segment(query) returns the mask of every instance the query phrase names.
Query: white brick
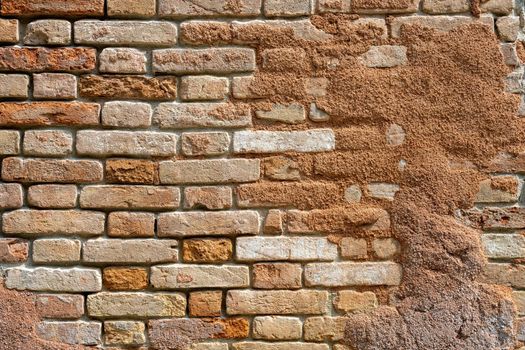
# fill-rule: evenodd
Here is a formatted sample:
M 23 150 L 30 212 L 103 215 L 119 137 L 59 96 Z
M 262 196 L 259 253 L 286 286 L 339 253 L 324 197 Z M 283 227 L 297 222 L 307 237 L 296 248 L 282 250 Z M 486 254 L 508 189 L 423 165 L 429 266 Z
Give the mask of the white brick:
M 100 239 L 98 240 L 89 240 L 84 243 L 83 252 L 83 261 L 87 263 L 105 263 L 150 264 L 177 261 L 178 257 L 177 240 L 135 239 L 131 240 L 121 239 Z
M 321 152 L 330 151 L 335 149 L 335 133 L 330 129 L 316 129 L 305 131 L 242 131 L 234 133 L 233 144 L 234 153 L 268 153 L 291 152 Z
M 208 76 L 187 76 L 181 78 L 180 89 L 180 96 L 182 100 L 187 101 L 214 100 L 222 100 L 227 97 L 229 90 L 229 82 L 228 78 Z
M 100 64 L 99 71 L 105 73 L 116 73 L 141 74 L 146 73 L 146 63 L 147 61 L 145 53 L 133 48 L 106 48 L 99 55 Z
M 20 135 L 18 131 L 12 130 L 0 130 L 0 155 L 17 155 L 20 151 Z
M 33 242 L 33 262 L 38 263 L 48 263 L 52 264 L 61 263 L 74 263 L 80 261 L 81 249 L 81 241 L 77 240 L 59 239 L 41 239 Z
M 65 20 L 38 20 L 27 24 L 26 33 L 24 39 L 24 45 L 57 45 L 66 46 L 71 43 L 71 23 Z
M 68 322 L 46 321 L 38 324 L 35 330 L 38 337 L 45 340 L 52 342 L 74 345 L 83 345 L 90 346 L 99 345 L 101 341 L 102 324 L 98 322 L 88 322 L 82 321 Z
M 102 281 L 99 269 L 74 268 L 70 269 L 54 269 L 41 267 L 32 269 L 24 268 L 15 268 L 7 270 L 7 276 L 5 280 L 6 287 L 10 289 L 37 291 L 62 292 L 69 292 L 73 293 L 80 292 L 93 292 L 100 291 L 102 287 Z
M 102 124 L 108 126 L 116 127 L 139 128 L 147 128 L 151 125 L 152 113 L 152 107 L 147 103 L 133 102 L 117 101 L 106 102 L 102 110 Z
M 525 237 L 521 234 L 482 234 L 481 239 L 485 253 L 489 258 L 504 259 L 525 258 Z
M 29 78 L 27 75 L 15 74 L 0 74 L 0 98 L 17 98 L 24 99 L 28 97 L 29 82 Z
M 61 73 L 42 73 L 42 74 L 33 74 L 33 83 L 34 85 L 33 96 L 38 99 L 73 99 L 77 98 L 77 77 L 71 74 Z
M 393 201 L 396 194 L 400 189 L 399 185 L 395 184 L 381 183 L 370 183 L 367 187 L 368 193 L 371 197 L 379 199 L 383 199 Z
M 225 266 L 203 265 L 197 265 L 177 264 L 175 265 L 157 266 L 151 268 L 151 283 L 154 288 L 161 289 L 177 289 L 200 288 L 240 288 L 249 286 L 249 269 L 245 266 Z
M 353 286 L 368 286 L 391 285 L 399 285 L 401 280 L 401 266 L 395 263 L 387 262 L 374 263 L 370 262 L 357 263 L 351 262 L 340 262 L 336 263 L 314 263 L 306 265 L 305 272 L 305 277 L 306 285 L 311 286 L 336 287 Z
M 218 159 L 216 160 L 198 160 L 176 161 L 167 161 L 159 163 L 159 173 L 161 184 L 194 184 L 235 183 L 252 182 L 257 181 L 260 177 L 260 161 L 249 159 Z
M 69 131 L 53 130 L 30 130 L 25 132 L 23 146 L 24 155 L 39 156 L 55 156 L 55 157 L 71 155 L 73 144 L 73 139 L 72 135 Z
M 335 260 L 338 254 L 336 245 L 329 242 L 326 238 L 316 237 L 240 237 L 237 239 L 236 252 L 236 259 L 240 261 L 276 261 L 280 260 L 293 261 Z

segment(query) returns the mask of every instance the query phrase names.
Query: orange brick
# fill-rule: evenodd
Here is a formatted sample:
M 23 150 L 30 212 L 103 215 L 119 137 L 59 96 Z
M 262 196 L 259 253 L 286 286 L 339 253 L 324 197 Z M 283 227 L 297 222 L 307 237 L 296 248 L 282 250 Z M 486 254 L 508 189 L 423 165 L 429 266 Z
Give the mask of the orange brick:
M 203 317 L 221 316 L 222 300 L 222 291 L 200 291 L 190 293 L 189 298 L 189 310 L 190 316 Z
M 1 15 L 10 15 L 31 16 L 36 15 L 59 16 L 104 16 L 104 0 L 27 0 L 3 0 L 1 4 Z
M 93 48 L 73 47 L 51 48 L 45 48 L 37 47 L 33 48 L 25 47 L 0 47 L 0 71 L 11 71 L 40 72 L 44 71 L 51 72 L 57 71 L 80 72 L 88 72 L 95 69 L 96 61 L 96 50 Z
M 103 270 L 103 283 L 106 288 L 112 290 L 139 290 L 147 288 L 148 284 L 148 274 L 145 268 L 119 267 L 108 267 Z

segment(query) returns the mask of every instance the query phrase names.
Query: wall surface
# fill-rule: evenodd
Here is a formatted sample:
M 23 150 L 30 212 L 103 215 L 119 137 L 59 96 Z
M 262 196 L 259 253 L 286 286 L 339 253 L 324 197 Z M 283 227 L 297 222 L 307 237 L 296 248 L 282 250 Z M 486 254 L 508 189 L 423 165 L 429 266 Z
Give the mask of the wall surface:
M 0 280 L 0 350 L 136 349 L 187 350 L 519 350 L 525 339 L 525 213 L 521 196 L 525 167 L 525 107 L 522 101 L 525 48 L 520 27 L 522 1 L 501 0 L 0 0 Z

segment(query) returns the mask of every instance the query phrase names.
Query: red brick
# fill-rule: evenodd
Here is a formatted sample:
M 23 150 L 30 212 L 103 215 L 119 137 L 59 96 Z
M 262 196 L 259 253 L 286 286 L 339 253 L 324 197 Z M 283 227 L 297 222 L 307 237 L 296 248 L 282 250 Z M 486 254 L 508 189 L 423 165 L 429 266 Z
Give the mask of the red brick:
M 53 294 L 41 294 L 37 296 L 36 305 L 39 315 L 45 318 L 76 319 L 81 317 L 84 313 L 84 297 L 81 295 Z
M 100 108 L 99 104 L 87 103 L 51 102 L 34 102 L 30 103 L 0 103 L 0 126 L 40 126 L 51 125 L 55 126 L 96 125 L 99 123 L 99 112 Z
M 58 16 L 104 16 L 104 0 L 3 0 L 1 4 L 1 15 L 31 16 L 35 15 Z
M 28 242 L 24 240 L 18 239 L 6 238 L 8 239 L 0 239 L 0 263 L 19 263 L 27 261 L 29 247 Z
M 44 71 L 49 72 L 63 71 L 74 72 L 88 72 L 95 69 L 96 61 L 96 50 L 92 48 L 73 47 L 53 48 L 45 48 L 37 47 L 33 48 L 23 47 L 0 47 L 0 71 L 9 71 L 40 72 Z

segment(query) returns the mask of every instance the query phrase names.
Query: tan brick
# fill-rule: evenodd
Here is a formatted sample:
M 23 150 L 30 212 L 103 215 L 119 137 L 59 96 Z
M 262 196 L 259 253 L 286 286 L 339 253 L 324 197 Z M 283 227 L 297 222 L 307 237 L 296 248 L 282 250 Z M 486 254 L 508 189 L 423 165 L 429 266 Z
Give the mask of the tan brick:
M 96 318 L 131 318 L 156 317 L 181 317 L 185 315 L 186 303 L 186 298 L 184 294 L 176 293 L 129 293 L 121 292 L 117 293 L 101 292 L 102 293 L 92 294 L 87 297 L 87 307 L 89 316 Z
M 490 16 L 481 16 L 480 18 L 476 18 L 469 16 L 409 16 L 407 17 L 395 17 L 391 24 L 392 37 L 397 38 L 400 36 L 401 30 L 403 25 L 418 25 L 440 31 L 445 32 L 452 30 L 460 26 L 475 23 L 481 23 L 493 30 L 494 26 L 494 19 Z
M 0 263 L 21 263 L 27 261 L 28 256 L 29 252 L 29 245 L 27 241 L 19 239 L 9 238 L 2 238 L 0 241 Z
M 519 66 L 521 62 L 519 57 L 518 56 L 515 43 L 501 43 L 500 46 L 500 52 L 502 53 L 504 61 L 505 64 L 510 66 L 517 67 Z M 521 107 L 520 110 L 521 112 Z
M 11 155 L 17 155 L 20 151 L 20 135 L 18 131 L 12 130 L 0 130 L 0 156 Z
M 516 41 L 518 37 L 518 33 L 520 28 L 520 18 L 516 16 L 507 16 L 505 17 L 499 17 L 496 21 L 496 25 L 499 36 L 501 40 L 511 42 Z
M 89 130 L 82 130 L 77 133 L 76 149 L 79 154 L 99 157 L 120 156 L 128 156 L 149 157 L 153 156 L 164 157 L 176 155 L 177 134 L 172 133 L 164 133 L 145 131 L 111 131 Z
M 145 326 L 143 322 L 131 321 L 106 321 L 104 324 L 104 341 L 106 345 L 117 345 L 132 346 L 141 345 L 146 342 L 145 333 Z
M 306 343 L 298 342 L 276 342 L 272 343 L 264 342 L 256 342 L 249 341 L 245 342 L 233 343 L 233 350 L 329 350 L 329 345 L 323 344 Z
M 296 104 L 285 105 L 279 104 L 274 104 L 269 111 L 261 110 L 256 111 L 256 117 L 260 119 L 272 121 L 277 121 L 282 122 L 288 124 L 295 124 L 304 122 L 306 119 L 306 113 L 304 108 L 302 105 Z
M 23 195 L 23 187 L 19 184 L 10 184 L 0 183 L 0 210 L 11 209 L 17 209 L 22 207 L 24 202 Z
M 71 43 L 72 31 L 71 23 L 65 20 L 38 20 L 28 24 L 26 28 L 26 33 L 24 37 L 24 45 L 57 45 L 66 46 Z
M 514 8 L 514 0 L 488 0 L 481 3 L 480 8 L 482 12 L 489 12 L 500 15 L 507 15 L 511 14 Z
M 248 315 L 257 315 L 272 314 L 276 315 L 293 314 L 322 314 L 328 311 L 328 292 L 311 290 L 291 291 L 282 290 L 264 291 L 240 290 L 229 290 L 227 296 L 226 302 L 227 308 L 227 313 L 231 315 L 243 314 Z
M 348 286 L 363 286 L 394 285 L 399 285 L 401 281 L 402 270 L 400 265 L 392 262 L 380 262 L 376 263 L 368 262 L 359 263 L 347 262 L 340 262 L 336 263 L 314 263 L 306 265 L 305 270 L 305 281 L 307 286 L 341 287 Z
M 111 159 L 106 161 L 106 167 L 105 171 L 107 183 L 119 183 L 142 184 L 159 184 L 158 167 L 158 163 L 154 161 L 137 159 Z
M 357 58 L 361 63 L 367 67 L 372 68 L 390 68 L 398 66 L 407 64 L 408 61 L 407 56 L 407 48 L 403 46 L 387 45 L 380 46 L 371 46 L 367 52 Z
M 73 99 L 77 98 L 77 77 L 71 74 L 59 73 L 42 73 L 42 74 L 33 74 L 33 82 L 34 86 L 33 93 L 34 98 L 41 99 Z
M 320 13 L 346 13 L 350 12 L 351 8 L 351 0 L 317 0 L 317 11 Z
M 195 209 L 218 210 L 231 208 L 232 204 L 232 190 L 228 187 L 213 187 L 210 186 L 206 187 L 186 187 L 184 194 L 184 209 Z
M 116 75 L 89 75 L 80 77 L 79 84 L 80 97 L 98 99 L 96 98 L 112 99 L 159 101 L 174 100 L 177 96 L 177 78 L 173 76 L 160 76 L 156 77 Z
M 35 183 L 42 182 L 73 183 L 88 183 L 101 181 L 103 177 L 102 165 L 98 161 L 82 160 L 29 159 L 13 158 L 5 158 L 2 163 L 2 180 L 7 181 L 31 182 Z
M 108 215 L 108 236 L 113 237 L 124 238 L 153 237 L 155 232 L 155 215 L 151 213 L 116 212 L 113 212 Z
M 176 161 L 169 161 L 161 162 L 159 166 L 160 179 L 162 184 L 189 184 L 200 183 L 204 184 L 225 183 L 232 183 L 253 182 L 259 179 L 260 175 L 260 164 L 259 160 L 253 159 L 219 159 L 217 160 L 198 160 Z
M 39 294 L 36 298 L 36 307 L 39 315 L 44 318 L 67 319 L 74 319 L 81 318 L 84 313 L 84 298 L 82 295 L 58 294 Z
M 466 12 L 470 11 L 470 2 L 467 0 L 424 0 L 422 8 L 424 12 L 432 14 L 450 14 Z
M 189 315 L 195 317 L 208 317 L 221 316 L 222 304 L 222 291 L 199 291 L 195 292 L 191 292 L 188 299 L 189 305 Z
M 313 129 L 306 131 L 239 131 L 234 133 L 233 142 L 233 151 L 236 153 L 267 153 L 290 152 L 323 152 L 335 150 L 335 135 L 331 129 Z
M 98 186 L 87 186 L 83 188 L 80 194 L 80 206 L 83 208 L 124 209 L 159 210 L 166 210 L 178 208 L 180 201 L 180 192 L 178 188 L 172 187 L 140 186 L 112 185 L 102 185 Z
M 247 127 L 253 125 L 249 108 L 236 106 L 228 103 L 161 103 L 156 109 L 153 117 L 154 123 L 160 126 L 160 128 L 201 128 L 205 127 L 222 128 L 234 128 Z
M 263 233 L 268 234 L 281 234 L 283 231 L 283 217 L 281 211 L 272 209 L 268 213 L 265 219 L 263 226 Z
M 255 50 L 247 48 L 209 48 L 207 49 L 166 49 L 153 51 L 153 70 L 158 73 L 189 74 L 225 74 L 247 72 L 254 71 L 256 66 L 255 57 Z
M 99 68 L 100 72 L 107 73 L 140 74 L 146 73 L 146 65 L 147 61 L 145 53 L 133 48 L 105 48 L 99 56 L 100 64 Z
M 276 180 L 301 180 L 300 166 L 292 159 L 287 157 L 281 156 L 275 156 L 266 158 L 265 158 L 263 163 L 265 176 L 271 179 Z
M 176 44 L 177 36 L 177 28 L 175 24 L 164 21 L 111 21 L 83 20 L 75 22 L 74 26 L 75 40 L 76 45 L 77 44 L 116 46 L 171 46 Z
M 521 265 L 505 263 L 487 263 L 484 269 L 484 282 L 494 284 L 510 286 L 514 288 L 521 289 L 525 288 L 525 266 Z
M 86 292 L 96 292 L 101 290 L 102 284 L 100 273 L 98 269 L 75 268 L 63 269 L 55 269 L 42 267 L 31 269 L 22 267 L 8 270 L 5 282 L 6 287 L 10 289 L 37 291 L 60 292 L 69 292 L 73 293 Z
M 410 13 L 417 12 L 419 4 L 419 0 L 404 1 L 390 0 L 384 0 L 379 3 L 366 0 L 352 0 L 352 11 L 361 14 L 381 14 L 386 13 L 390 14 L 401 13 Z
M 210 156 L 215 156 L 224 154 L 228 152 L 230 143 L 230 138 L 227 132 L 204 132 L 200 133 L 186 133 L 182 134 L 182 151 L 185 156 L 199 156 L 203 155 Z
M 73 137 L 71 132 L 58 130 L 29 130 L 24 133 L 23 151 L 25 155 L 34 156 L 56 156 L 54 157 L 66 156 L 72 153 L 73 143 Z
M 155 266 L 151 268 L 151 275 L 150 280 L 153 287 L 157 289 L 179 289 L 202 288 L 240 288 L 249 286 L 249 270 L 247 266 L 230 266 L 200 265 L 172 264 L 174 265 Z
M 151 106 L 146 103 L 133 102 L 117 101 L 112 102 L 106 102 L 102 110 L 102 124 L 108 126 L 116 127 L 139 128 L 146 128 L 151 125 L 152 111 Z
M 102 327 L 100 323 L 96 322 L 88 322 L 82 321 L 68 322 L 47 321 L 39 323 L 36 327 L 36 333 L 39 338 L 52 342 L 65 344 L 78 345 L 84 345 L 89 346 L 101 344 L 101 335 Z
M 204 342 L 200 343 L 195 343 L 190 346 L 189 350 L 229 350 L 228 344 L 226 343 L 213 343 Z
M 41 208 L 57 209 L 74 208 L 76 205 L 77 193 L 77 189 L 75 185 L 35 185 L 28 188 L 28 202 L 30 206 Z
M 43 264 L 53 264 L 76 263 L 80 261 L 81 251 L 81 241 L 77 240 L 59 239 L 40 239 L 33 242 L 33 262 Z
M 253 324 L 253 339 L 274 340 L 299 340 L 302 336 L 302 323 L 299 318 L 291 317 L 265 316 L 254 317 Z
M 514 291 L 513 294 L 513 298 L 517 311 L 518 315 L 522 316 L 525 315 L 525 291 Z
M 338 291 L 336 297 L 333 302 L 334 306 L 337 311 L 346 313 L 348 312 L 361 311 L 374 308 L 378 306 L 378 302 L 376 296 L 373 292 L 358 292 L 350 290 L 345 290 L 341 291 Z
M 283 237 L 238 237 L 236 245 L 236 259 L 240 261 L 273 261 L 277 260 L 300 261 L 305 261 L 324 260 L 328 261 L 335 260 L 338 254 L 336 245 L 330 242 L 324 237 Z
M 218 263 L 230 260 L 232 256 L 232 244 L 230 239 L 192 239 L 190 240 L 185 240 L 183 246 L 183 260 L 186 262 L 209 263 Z
M 99 212 L 72 210 L 30 210 L 22 209 L 3 214 L 3 231 L 7 234 L 51 235 L 84 235 L 88 236 L 97 235 L 101 235 L 104 233 L 105 219 L 105 214 Z
M 366 259 L 368 254 L 367 251 L 367 241 L 364 239 L 360 239 L 348 237 L 345 237 L 340 241 L 341 255 L 343 258 L 352 259 Z
M 302 270 L 301 265 L 297 264 L 281 263 L 260 263 L 253 265 L 252 273 L 253 285 L 254 288 L 265 289 L 299 289 L 302 285 Z
M 145 268 L 135 267 L 109 267 L 103 269 L 103 284 L 106 289 L 111 290 L 140 290 L 148 288 L 148 273 Z
M 376 256 L 381 259 L 391 259 L 400 253 L 401 249 L 400 243 L 396 240 L 392 238 L 386 238 L 382 239 L 376 239 L 372 241 L 372 248 Z
M 83 261 L 86 263 L 94 263 L 98 264 L 103 263 L 134 264 L 152 264 L 166 262 L 173 262 L 178 260 L 177 240 L 137 239 L 129 240 L 123 239 L 99 239 L 85 241 L 83 247 Z
M 100 106 L 97 104 L 89 103 L 47 102 L 32 102 L 30 103 L 0 103 L 0 125 L 11 126 L 43 126 L 47 125 L 66 126 L 80 126 L 97 125 L 99 122 L 99 112 Z
M 108 16 L 112 17 L 133 18 L 138 18 L 151 17 L 156 14 L 156 0 L 107 0 L 107 12 Z
M 19 24 L 18 20 L 14 19 L 0 19 L 0 43 L 15 43 L 19 41 Z
M 75 72 L 88 72 L 95 69 L 96 61 L 96 50 L 92 48 L 74 47 L 48 48 L 12 47 L 0 47 L 0 71 L 13 71 L 36 72 L 41 72 L 45 71 L 50 72 L 62 71 Z
M 217 100 L 223 100 L 228 96 L 229 90 L 229 81 L 227 78 L 208 76 L 186 76 L 181 78 L 180 89 L 180 96 L 182 100 L 187 101 Z
M 302 16 L 310 14 L 310 0 L 265 0 L 264 5 L 264 12 L 265 16 L 270 17 L 287 17 Z
M 38 15 L 57 16 L 104 16 L 104 0 L 56 0 L 52 1 L 44 0 L 3 0 L 2 2 L 1 11 L 2 15 L 9 15 L 32 16 Z
M 29 78 L 27 75 L 15 74 L 0 74 L 0 98 L 21 99 L 25 99 L 28 97 L 29 85 Z
M 344 317 L 332 317 L 324 316 L 322 317 L 310 317 L 305 320 L 304 327 L 304 339 L 307 341 L 315 341 L 319 342 L 324 341 L 338 341 L 343 340 L 346 326 L 348 320 Z
M 231 3 L 226 0 L 199 0 L 195 1 L 187 0 L 159 0 L 159 14 L 161 17 L 176 18 L 199 17 L 228 16 L 242 17 L 257 16 L 260 12 L 261 4 L 261 0 L 240 0 L 235 6 L 231 6 Z
M 485 253 L 489 258 L 502 259 L 525 258 L 525 237 L 521 234 L 484 234 L 481 236 L 481 240 Z
M 163 213 L 159 214 L 157 228 L 159 237 L 173 237 L 204 236 L 237 235 L 246 234 L 257 234 L 259 231 L 259 214 L 255 211 L 226 211 L 222 212 L 183 212 Z

